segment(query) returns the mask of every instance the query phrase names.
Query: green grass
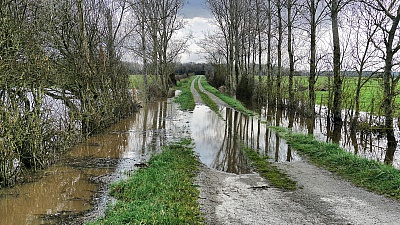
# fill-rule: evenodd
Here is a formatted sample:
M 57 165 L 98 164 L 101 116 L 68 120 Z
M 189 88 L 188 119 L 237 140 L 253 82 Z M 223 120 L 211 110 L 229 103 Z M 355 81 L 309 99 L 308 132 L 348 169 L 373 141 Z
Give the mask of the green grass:
M 213 111 L 219 116 L 222 117 L 222 115 L 220 114 L 218 105 L 205 93 L 200 90 L 198 83 L 198 79 L 202 79 L 201 78 L 200 76 L 197 76 L 195 81 L 194 86 L 197 91 L 205 104 Z
M 131 88 L 135 88 L 140 89 L 142 89 L 140 88 L 144 86 L 143 76 L 141 75 L 129 75 L 129 82 L 130 80 L 129 87 Z
M 91 224 L 158 224 L 162 225 L 167 224 L 204 224 L 197 201 L 199 192 L 193 184 L 194 183 L 199 164 L 196 156 L 191 148 L 187 147 L 191 142 L 190 140 L 181 140 L 183 141 L 164 147 L 163 152 L 152 157 L 149 162 L 149 167 L 136 171 L 128 180 L 117 183 L 112 186 L 111 194 L 117 199 L 116 204 L 108 209 L 105 217 Z
M 378 115 L 382 115 L 380 110 L 383 100 L 384 100 L 383 95 L 381 80 L 377 78 L 372 78 L 365 84 L 361 90 L 360 97 L 360 110 L 366 112 L 371 112 L 373 106 L 373 113 Z M 357 78 L 353 77 L 348 77 L 343 80 L 343 108 L 353 108 L 354 104 L 357 82 Z M 328 91 L 316 91 L 316 100 L 317 104 L 327 105 L 329 100 L 328 97 Z M 328 78 L 324 76 L 325 77 L 319 77 L 316 87 L 320 87 L 328 83 Z M 395 102 L 400 103 L 400 98 L 397 98 Z
M 288 175 L 270 162 L 269 160 L 268 162 L 268 156 L 266 156 L 260 157 L 260 156 L 255 150 L 242 145 L 242 149 L 246 154 L 252 163 L 253 166 L 255 166 L 260 175 L 265 178 L 275 187 L 285 190 L 295 190 L 297 182 L 291 179 L 290 179 Z
M 179 81 L 178 80 L 177 86 L 178 84 L 178 89 L 182 92 L 178 97 L 174 99 L 174 102 L 179 103 L 180 105 L 181 110 L 194 110 L 195 104 L 192 93 L 191 94 L 190 88 L 192 80 L 196 78 L 194 76 L 192 77 L 186 78 Z
M 129 87 L 131 88 L 135 88 L 140 90 L 144 90 L 144 75 L 138 74 L 134 75 L 129 75 L 129 80 L 130 82 Z M 147 75 L 147 80 L 148 84 L 154 84 L 156 81 L 156 77 L 153 75 Z
M 204 89 L 208 91 L 213 94 L 232 107 L 237 110 L 247 115 L 253 116 L 257 114 L 256 113 L 248 109 L 239 101 L 225 94 L 220 92 L 209 84 L 203 75 L 202 77 L 201 81 L 200 81 Z
M 280 136 L 287 140 L 287 143 L 292 146 L 294 150 L 301 154 L 306 156 L 313 163 L 337 174 L 347 179 L 356 185 L 377 193 L 393 198 L 400 199 L 400 171 L 392 167 L 373 160 L 369 160 L 353 154 L 342 149 L 336 144 L 322 142 L 318 141 L 312 136 L 301 134 L 295 134 L 284 128 L 276 127 L 271 127 L 278 132 Z

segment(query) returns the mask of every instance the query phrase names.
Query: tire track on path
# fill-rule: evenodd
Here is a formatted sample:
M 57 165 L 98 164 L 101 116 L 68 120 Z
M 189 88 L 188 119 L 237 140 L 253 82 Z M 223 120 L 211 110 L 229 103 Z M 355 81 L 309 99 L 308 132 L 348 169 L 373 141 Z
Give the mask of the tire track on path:
M 191 86 L 191 91 L 193 95 L 195 103 L 204 104 L 204 103 L 201 98 L 199 93 L 198 92 L 195 88 L 195 82 L 198 82 L 199 89 L 204 93 L 208 95 L 217 105 L 222 106 L 228 108 L 233 108 L 213 94 L 204 89 L 204 88 L 201 84 L 201 79 L 204 77 L 200 76 L 198 76 L 192 81 Z

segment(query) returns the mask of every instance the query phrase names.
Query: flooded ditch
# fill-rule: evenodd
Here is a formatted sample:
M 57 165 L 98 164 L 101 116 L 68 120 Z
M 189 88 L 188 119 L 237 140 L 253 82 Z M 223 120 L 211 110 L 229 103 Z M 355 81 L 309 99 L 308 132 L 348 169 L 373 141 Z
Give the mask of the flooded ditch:
M 18 185 L 12 188 L 0 190 L 0 212 L 1 224 L 79 224 L 86 220 L 95 218 L 103 214 L 106 206 L 111 200 L 107 195 L 107 188 L 111 182 L 124 178 L 148 160 L 150 156 L 160 151 L 161 146 L 182 138 L 191 137 L 195 143 L 195 150 L 203 163 L 213 168 L 227 172 L 240 174 L 252 172 L 249 163 L 240 148 L 241 141 L 263 154 L 269 155 L 272 160 L 278 162 L 290 162 L 302 159 L 272 130 L 267 128 L 267 124 L 290 127 L 294 130 L 307 133 L 311 128 L 314 135 L 321 140 L 329 140 L 331 133 L 322 119 L 317 119 L 311 127 L 305 119 L 288 112 L 263 111 L 261 118 L 247 116 L 229 108 L 221 107 L 220 111 L 221 117 L 203 105 L 197 105 L 193 112 L 184 112 L 178 109 L 177 105 L 171 99 L 164 101 L 146 104 L 138 113 L 114 125 L 102 134 L 94 136 L 73 148 L 59 163 L 38 174 L 31 182 Z M 340 143 L 358 154 L 373 158 L 379 158 L 383 155 L 376 146 L 385 146 L 384 139 L 372 135 L 356 134 L 355 139 L 342 134 Z M 347 133 L 342 127 L 341 134 Z M 394 165 L 398 165 L 397 159 Z

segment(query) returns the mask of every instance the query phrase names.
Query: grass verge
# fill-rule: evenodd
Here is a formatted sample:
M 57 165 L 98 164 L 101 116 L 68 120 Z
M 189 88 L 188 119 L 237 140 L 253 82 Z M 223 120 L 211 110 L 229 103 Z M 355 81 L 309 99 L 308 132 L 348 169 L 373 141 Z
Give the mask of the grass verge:
M 200 76 L 205 79 L 201 79 L 201 81 L 200 81 L 203 88 L 213 94 L 232 107 L 237 110 L 247 115 L 252 116 L 256 115 L 256 113 L 248 109 L 239 101 L 225 94 L 220 92 L 209 84 L 205 78 L 204 76 Z
M 373 160 L 369 160 L 353 154 L 342 149 L 336 144 L 322 142 L 318 141 L 312 136 L 301 134 L 296 134 L 284 128 L 278 127 L 270 127 L 277 131 L 279 135 L 285 139 L 297 152 L 304 155 L 315 164 L 335 173 L 349 180 L 356 185 L 374 192 L 380 194 L 398 199 L 400 199 L 400 171 L 392 167 Z
M 186 78 L 179 81 L 177 82 L 179 90 L 181 90 L 182 93 L 176 98 L 175 97 L 174 102 L 179 103 L 180 105 L 181 110 L 194 110 L 195 104 L 193 96 L 190 90 L 191 84 L 191 83 L 195 78 L 194 76 L 192 77 Z
M 91 224 L 203 224 L 203 219 L 201 215 L 197 201 L 199 192 L 193 184 L 198 168 L 198 161 L 192 149 L 187 147 L 192 141 L 185 139 L 180 142 L 164 147 L 163 152 L 152 157 L 147 168 L 136 171 L 129 179 L 113 185 L 111 193 L 117 200 L 116 204 L 108 209 L 105 217 Z
M 268 160 L 268 156 L 266 156 L 260 157 L 260 156 L 257 152 L 252 149 L 247 147 L 242 144 L 242 150 L 246 153 L 247 157 L 251 160 L 252 163 L 256 168 L 260 175 L 265 178 L 275 187 L 290 191 L 290 190 L 294 190 L 297 188 L 297 184 L 295 180 L 290 179 L 288 175 L 270 162 Z
M 198 83 L 198 79 L 202 79 L 201 78 L 200 76 L 197 76 L 194 85 L 195 89 L 196 89 L 204 103 L 213 111 L 219 116 L 222 117 L 222 115 L 220 114 L 218 105 L 210 98 L 207 94 L 200 90 Z

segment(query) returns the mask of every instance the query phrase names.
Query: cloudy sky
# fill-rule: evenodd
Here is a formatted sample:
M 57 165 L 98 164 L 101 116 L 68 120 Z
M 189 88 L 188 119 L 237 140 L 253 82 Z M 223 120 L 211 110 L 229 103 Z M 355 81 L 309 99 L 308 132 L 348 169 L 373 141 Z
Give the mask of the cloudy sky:
M 187 24 L 184 30 L 181 30 L 182 34 L 186 34 L 190 32 L 192 33 L 193 37 L 190 41 L 190 45 L 187 53 L 186 53 L 181 56 L 181 62 L 203 62 L 205 61 L 200 53 L 201 48 L 195 43 L 204 38 L 204 33 L 211 31 L 216 28 L 212 24 L 212 13 L 208 10 L 206 5 L 205 0 L 186 0 L 182 12 L 183 15 Z

